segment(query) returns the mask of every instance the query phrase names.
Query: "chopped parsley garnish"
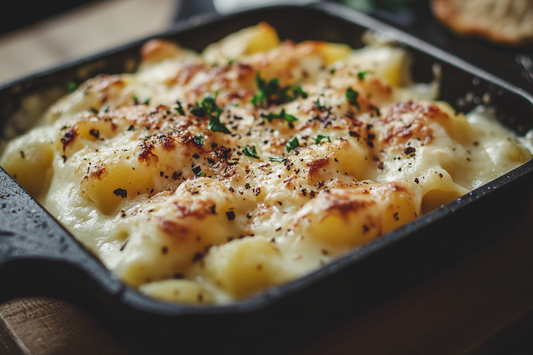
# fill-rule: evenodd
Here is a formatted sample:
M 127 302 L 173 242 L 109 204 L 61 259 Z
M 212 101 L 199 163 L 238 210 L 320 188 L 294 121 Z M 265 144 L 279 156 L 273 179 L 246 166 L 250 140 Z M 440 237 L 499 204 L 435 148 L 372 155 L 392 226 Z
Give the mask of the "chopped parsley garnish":
M 205 176 L 206 175 L 205 172 L 201 171 L 198 173 L 198 176 Z
M 247 144 L 243 151 L 244 155 L 255 159 L 260 159 L 260 158 L 257 154 L 256 148 L 257 147 L 253 146 L 250 148 Z
M 212 115 L 214 114 L 221 115 L 219 114 L 223 111 L 222 110 L 221 108 L 217 106 L 216 101 L 216 96 L 215 96 L 208 92 L 206 92 L 204 96 L 204 100 L 202 101 L 202 105 L 206 110 L 208 115 Z
M 149 105 L 150 101 L 150 98 L 147 98 L 140 103 L 144 105 Z
M 286 157 L 269 157 L 269 161 L 274 162 L 280 163 L 284 163 L 287 159 Z
M 284 96 L 286 96 L 286 92 L 289 88 L 282 89 L 279 85 L 279 79 L 275 78 L 271 79 L 268 83 L 265 80 L 261 79 L 259 72 L 256 72 L 255 80 L 258 87 L 258 92 L 252 97 L 251 102 L 255 107 L 263 107 L 267 106 L 269 102 L 277 99 L 283 101 Z
M 381 116 L 381 112 L 380 112 L 379 108 L 376 107 L 375 109 L 376 113 L 376 116 L 379 117 Z
M 300 96 L 305 99 L 308 97 L 307 91 L 306 93 L 302 88 L 301 85 L 295 85 L 294 87 L 293 85 L 293 90 L 295 97 Z
M 357 76 L 362 82 L 365 78 L 366 74 L 368 74 L 368 71 L 361 71 L 357 73 Z
M 285 103 L 293 100 L 300 96 L 307 99 L 308 94 L 302 89 L 300 85 L 288 86 L 284 88 L 280 87 L 278 78 L 271 79 L 268 83 L 260 77 L 259 72 L 256 72 L 255 80 L 259 91 L 254 95 L 250 101 L 255 107 L 266 107 L 271 104 L 276 104 Z
M 71 81 L 70 80 L 67 84 L 67 89 L 69 94 L 70 93 L 74 92 L 77 88 L 78 87 L 76 83 L 77 82 Z
M 261 113 L 261 117 L 267 118 L 268 121 L 271 122 L 275 119 L 280 119 L 284 120 L 288 122 L 294 122 L 298 120 L 295 116 L 286 113 L 284 108 L 283 110 L 282 108 L 281 113 L 277 114 L 271 112 L 268 114 Z
M 359 103 L 358 103 L 357 99 L 359 95 L 359 93 L 351 88 L 350 86 L 346 91 L 345 96 L 349 103 L 353 106 L 354 106 L 358 109 L 360 109 Z
M 330 70 L 330 74 L 334 74 L 336 72 L 336 68 L 331 68 Z
M 173 108 L 181 115 L 185 115 L 185 113 L 183 109 L 182 105 L 180 101 L 176 101 L 177 107 Z
M 325 105 L 321 105 L 320 102 L 319 98 L 317 98 L 316 101 L 313 102 L 316 108 L 320 110 L 321 111 L 326 111 L 327 109 Z
M 232 133 L 224 124 L 220 122 L 220 116 L 223 110 L 216 103 L 216 96 L 214 96 L 210 93 L 205 93 L 203 101 L 199 104 L 197 101 L 195 107 L 189 111 L 199 117 L 209 116 L 210 120 L 208 125 L 208 129 L 214 132 L 218 132 L 228 134 Z
M 198 117 L 202 117 L 206 116 L 206 112 L 204 108 L 200 106 L 198 106 L 193 108 L 189 111 L 192 113 L 196 116 Z M 198 103 L 195 104 L 199 105 Z
M 195 136 L 193 140 L 194 140 L 195 143 L 201 146 L 204 144 L 203 135 L 204 134 L 200 134 L 196 136 Z
M 217 116 L 218 118 L 223 110 L 216 104 L 216 97 L 211 94 L 212 93 L 205 93 L 203 101 L 200 104 L 196 101 L 196 107 L 190 110 L 193 114 L 199 117 L 209 116 L 210 117 Z
M 219 116 L 211 116 L 211 118 L 208 125 L 208 129 L 214 132 L 218 132 L 227 134 L 231 134 L 231 132 L 224 124 L 220 122 L 220 120 Z
M 318 135 L 317 138 L 311 138 L 316 142 L 314 143 L 319 144 L 322 140 L 326 139 L 327 141 L 331 143 L 330 137 L 328 136 Z
M 300 144 L 298 139 L 296 136 L 286 144 L 286 149 L 288 153 L 295 149 L 299 147 Z
M 107 113 L 109 111 L 109 107 L 108 104 L 104 104 L 101 108 L 101 112 Z

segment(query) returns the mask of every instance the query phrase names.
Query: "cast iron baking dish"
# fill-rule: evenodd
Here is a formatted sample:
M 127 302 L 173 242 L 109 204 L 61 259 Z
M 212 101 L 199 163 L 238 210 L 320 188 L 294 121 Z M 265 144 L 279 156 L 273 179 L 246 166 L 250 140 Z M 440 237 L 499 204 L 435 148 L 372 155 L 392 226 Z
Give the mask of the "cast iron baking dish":
M 118 335 L 138 345 L 137 349 L 165 349 L 173 343 L 181 349 L 191 346 L 202 348 L 218 347 L 238 341 L 243 351 L 249 351 L 255 342 L 274 328 L 279 333 L 304 331 L 326 314 L 360 308 L 386 290 L 403 285 L 445 261 L 489 241 L 517 221 L 528 199 L 533 162 L 529 161 L 517 169 L 422 217 L 349 253 L 316 272 L 289 284 L 273 288 L 255 297 L 226 306 L 192 306 L 165 303 L 145 297 L 116 278 L 65 230 L 4 171 L 0 170 L 0 301 L 23 295 L 49 295 L 68 298 L 87 306 L 106 317 L 106 321 L 121 326 Z M 239 29 L 266 21 L 277 29 L 281 38 L 299 41 L 310 39 L 346 43 L 355 48 L 362 47 L 361 36 L 368 29 L 386 33 L 408 49 L 413 58 L 412 74 L 416 82 L 428 82 L 433 79 L 432 68 L 436 63 L 442 70 L 441 94 L 439 99 L 447 101 L 459 111 L 469 112 L 484 98 L 489 100 L 501 122 L 520 136 L 533 128 L 533 97 L 501 80 L 410 36 L 359 13 L 333 3 L 321 3 L 304 7 L 288 6 L 259 9 L 224 17 L 212 15 L 178 25 L 169 31 L 156 36 L 178 42 L 182 46 L 200 51 L 207 45 Z M 148 38 L 134 43 L 13 82 L 0 88 L 1 134 L 22 133 L 32 115 L 20 111 L 22 102 L 33 95 L 40 95 L 50 102 L 66 92 L 67 83 L 72 80 L 79 83 L 99 73 L 118 73 L 134 70 L 139 60 L 139 48 Z M 142 340 L 133 334 L 143 333 Z

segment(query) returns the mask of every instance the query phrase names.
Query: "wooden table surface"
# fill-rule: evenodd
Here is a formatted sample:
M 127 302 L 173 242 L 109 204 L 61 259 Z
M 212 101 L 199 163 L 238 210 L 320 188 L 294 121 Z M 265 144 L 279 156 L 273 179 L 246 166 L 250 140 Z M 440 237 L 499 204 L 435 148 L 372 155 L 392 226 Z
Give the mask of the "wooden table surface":
M 461 259 L 452 262 L 406 288 L 391 294 L 364 311 L 335 323 L 326 325 L 312 338 L 293 341 L 289 352 L 280 348 L 278 353 L 305 354 L 533 354 L 533 202 L 521 223 L 502 237 Z M 0 38 L 0 82 L 8 80 L 71 59 L 161 30 L 170 23 L 175 2 L 171 0 L 157 0 L 156 12 L 147 12 L 147 1 L 109 1 L 30 28 Z M 130 354 L 134 351 L 116 338 L 111 330 L 85 310 L 61 300 L 39 297 L 12 300 L 0 305 L 0 354 L 50 355 L 69 354 Z M 85 33 L 86 42 L 83 46 L 72 41 L 78 33 Z M 98 33 L 89 32 L 96 24 L 99 28 Z M 101 28 L 105 22 L 113 28 Z M 127 16 L 123 15 L 127 3 Z M 41 57 L 35 55 L 40 49 Z M 137 21 L 140 15 L 144 21 Z

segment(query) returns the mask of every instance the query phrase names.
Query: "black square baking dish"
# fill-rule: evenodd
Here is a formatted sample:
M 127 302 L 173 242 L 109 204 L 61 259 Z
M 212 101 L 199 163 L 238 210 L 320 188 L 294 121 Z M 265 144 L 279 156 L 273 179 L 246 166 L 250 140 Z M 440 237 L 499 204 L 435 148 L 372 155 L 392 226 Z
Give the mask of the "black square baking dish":
M 308 276 L 231 305 L 215 306 L 193 306 L 165 303 L 146 297 L 124 284 L 114 276 L 64 229 L 7 174 L 0 169 L 0 300 L 26 295 L 50 295 L 69 299 L 96 310 L 106 321 L 122 328 L 116 333 L 141 351 L 179 349 L 209 350 L 239 341 L 242 352 L 250 352 L 258 342 L 280 347 L 288 333 L 298 337 L 329 313 L 362 307 L 384 291 L 404 285 L 442 263 L 488 242 L 513 225 L 521 216 L 529 199 L 533 162 L 529 161 L 520 167 L 442 207 L 349 253 Z M 457 111 L 469 112 L 483 100 L 495 109 L 498 120 L 521 137 L 533 128 L 533 96 L 438 49 L 355 11 L 330 3 L 321 3 L 304 7 L 294 6 L 272 7 L 244 12 L 225 17 L 214 15 L 195 18 L 194 22 L 180 24 L 168 31 L 150 38 L 165 38 L 197 51 L 239 29 L 265 21 L 276 28 L 281 38 L 301 41 L 310 39 L 349 44 L 354 48 L 362 47 L 361 36 L 367 30 L 382 32 L 407 48 L 413 58 L 412 75 L 415 82 L 430 82 L 433 78 L 433 66 L 439 64 L 442 74 L 440 100 L 448 101 Z M 0 87 L 0 132 L 4 138 L 22 133 L 48 104 L 66 93 L 67 84 L 72 80 L 79 83 L 100 73 L 114 74 L 134 71 L 139 62 L 139 49 L 150 37 L 124 46 L 21 79 Z M 32 112 L 22 110 L 23 103 L 39 96 L 44 104 Z

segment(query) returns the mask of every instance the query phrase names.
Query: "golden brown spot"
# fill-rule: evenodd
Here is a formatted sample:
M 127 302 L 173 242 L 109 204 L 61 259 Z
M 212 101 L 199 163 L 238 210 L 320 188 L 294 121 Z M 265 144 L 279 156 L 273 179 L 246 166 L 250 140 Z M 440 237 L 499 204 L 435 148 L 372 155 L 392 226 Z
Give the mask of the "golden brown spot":
M 238 80 L 240 81 L 244 81 L 255 75 L 255 70 L 249 65 L 241 63 L 237 63 L 236 66 L 237 71 L 238 75 Z
M 367 81 L 367 90 L 369 98 L 371 97 L 378 102 L 389 101 L 392 99 L 392 94 L 393 90 L 391 86 L 383 83 L 380 79 L 374 78 L 374 79 Z
M 385 115 L 380 116 L 379 120 L 386 122 L 397 121 L 402 120 L 402 115 L 408 113 L 412 113 L 413 115 L 412 121 L 423 119 L 447 119 L 449 118 L 447 114 L 441 110 L 438 106 L 433 104 L 423 103 L 416 101 L 408 101 L 406 102 L 399 102 L 392 105 Z
M 162 147 L 167 151 L 171 151 L 175 149 L 176 145 L 175 146 L 175 141 L 173 137 L 169 135 L 163 134 L 157 137 L 157 138 Z
M 153 39 L 142 46 L 141 51 L 140 50 L 142 61 L 156 62 L 175 56 L 179 54 L 181 50 L 178 46 L 172 43 L 165 40 L 159 39 Z
M 447 114 L 440 110 L 438 106 L 429 104 L 410 101 L 393 104 L 386 114 L 376 118 L 381 122 L 385 123 L 385 133 L 382 138 L 385 143 L 389 143 L 393 142 L 397 144 L 401 144 L 411 138 L 417 138 L 421 140 L 423 144 L 427 144 L 433 140 L 433 131 L 427 124 L 429 120 L 445 119 L 449 118 Z
M 200 145 L 194 140 L 195 136 L 191 134 L 191 133 L 187 131 L 183 131 L 178 135 L 178 139 L 180 144 L 185 146 L 191 150 L 193 149 L 202 151 L 202 146 Z
M 104 166 L 97 166 L 99 167 L 95 167 L 95 169 L 89 174 L 90 178 L 95 178 L 101 180 L 105 177 L 106 173 L 106 167 Z
M 155 108 L 149 108 L 143 105 L 136 105 L 138 106 L 129 107 L 119 111 L 119 113 L 126 114 L 128 115 L 127 119 L 132 122 L 133 122 L 135 127 L 141 127 L 147 129 L 154 129 L 159 130 L 165 123 L 166 119 L 176 117 L 175 113 L 171 111 L 169 107 L 162 105 L 160 105 Z
M 405 186 L 401 183 L 393 181 L 388 183 L 372 187 L 371 190 L 372 190 L 372 194 L 379 197 L 380 196 L 386 196 L 388 192 L 406 192 L 407 194 L 411 194 L 410 190 Z
M 352 213 L 356 213 L 362 210 L 367 209 L 371 206 L 376 204 L 376 202 L 371 200 L 364 199 L 351 197 L 351 196 L 334 195 L 327 199 L 327 203 L 326 204 L 325 211 L 329 213 L 334 213 L 340 216 L 346 220 L 349 220 L 349 215 Z
M 115 87 L 117 88 L 121 88 L 125 86 L 124 82 L 121 80 L 120 76 L 116 75 L 101 74 L 93 78 L 88 80 L 81 85 L 79 89 L 80 90 L 86 93 L 92 93 L 96 94 L 101 101 L 104 102 L 107 100 L 107 96 L 109 93 L 109 91 Z
M 179 240 L 184 240 L 188 231 L 188 228 L 173 221 L 165 219 L 159 217 L 156 222 L 159 229 L 168 235 L 173 237 Z
M 158 161 L 158 157 L 155 153 L 154 155 L 154 150 L 155 148 L 153 144 L 145 142 L 140 142 L 139 146 L 141 150 L 138 157 L 139 162 L 152 162 L 150 161 L 156 162 Z
M 176 209 L 176 217 L 179 218 L 196 217 L 194 218 L 202 219 L 209 215 L 213 215 L 213 206 L 217 207 L 212 201 L 204 200 L 198 200 L 193 208 L 189 205 L 180 204 L 180 202 L 175 202 L 174 205 Z
M 207 68 L 205 64 L 199 63 L 187 63 L 182 66 L 176 76 L 171 82 L 171 84 L 180 85 L 184 85 L 188 83 L 196 74 L 203 70 Z
M 309 163 L 306 164 L 309 168 L 309 176 L 312 177 L 318 174 L 319 170 L 322 168 L 326 167 L 329 163 L 329 157 L 325 157 L 313 161 Z

